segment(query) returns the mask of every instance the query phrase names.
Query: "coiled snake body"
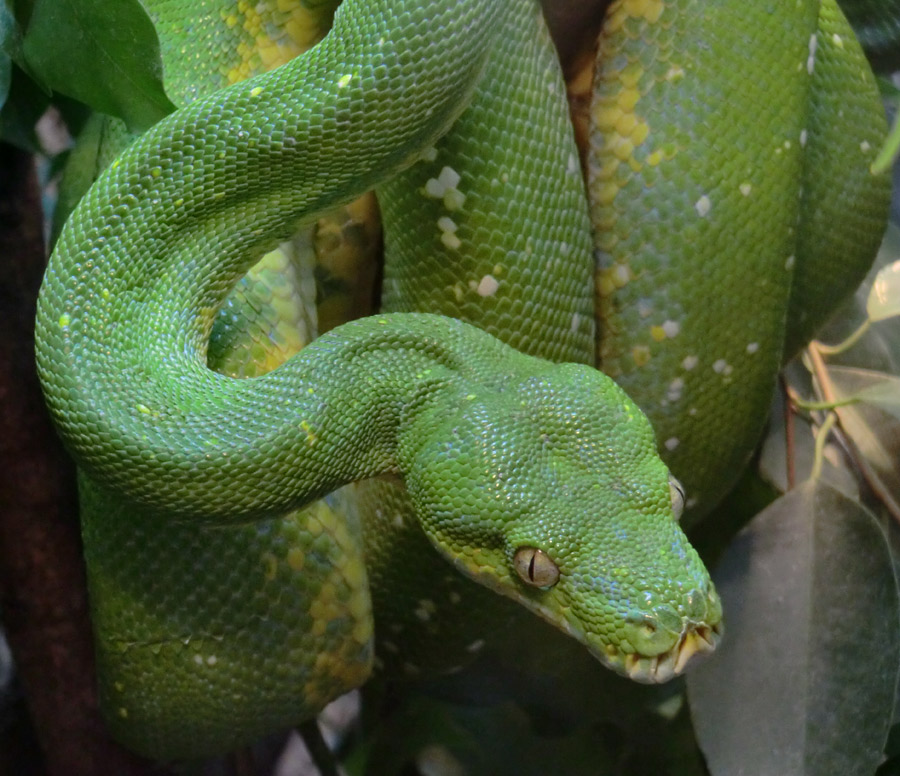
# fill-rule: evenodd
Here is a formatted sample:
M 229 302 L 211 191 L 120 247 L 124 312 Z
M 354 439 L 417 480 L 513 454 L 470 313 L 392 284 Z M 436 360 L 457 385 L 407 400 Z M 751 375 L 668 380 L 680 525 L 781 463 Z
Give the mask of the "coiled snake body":
M 800 301 L 808 331 L 866 266 L 887 188 L 866 169 L 885 129 L 870 76 L 837 7 L 809 2 L 773 13 L 744 4 L 622 0 L 611 8 L 599 52 L 588 207 L 559 71 L 538 8 L 529 0 L 345 0 L 327 39 L 288 65 L 193 101 L 140 137 L 93 186 L 62 231 L 39 298 L 37 357 L 47 401 L 64 438 L 81 468 L 84 528 L 104 703 L 116 734 L 137 750 L 161 758 L 201 755 L 299 721 L 367 677 L 374 654 L 366 564 L 380 579 L 431 562 L 391 533 L 423 537 L 465 575 L 519 602 L 578 639 L 602 662 L 641 681 L 665 681 L 716 640 L 722 612 L 708 574 L 676 522 L 683 495 L 656 452 L 659 445 L 698 510 L 715 502 L 757 437 L 783 352 L 792 270 L 817 277 Z M 386 234 L 385 314 L 339 326 L 266 375 L 243 381 L 208 369 L 209 335 L 227 292 L 261 255 L 303 222 L 374 187 L 378 190 Z M 418 523 L 388 515 L 364 564 L 359 514 L 338 515 L 327 502 L 282 516 L 346 484 L 378 475 L 401 476 Z M 437 620 L 455 601 L 426 589 L 414 597 L 421 622 Z M 603 331 L 596 350 L 657 428 L 615 383 L 595 369 L 595 306 Z M 849 98 L 863 106 L 841 124 L 836 106 Z M 182 3 L 151 4 L 160 20 Z M 837 219 L 828 208 L 842 210 L 840 236 L 825 235 Z

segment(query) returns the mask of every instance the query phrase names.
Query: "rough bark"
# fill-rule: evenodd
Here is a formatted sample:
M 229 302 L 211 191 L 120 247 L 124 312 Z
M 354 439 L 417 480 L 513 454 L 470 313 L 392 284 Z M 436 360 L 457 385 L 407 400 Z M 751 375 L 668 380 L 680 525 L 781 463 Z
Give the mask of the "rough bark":
M 73 468 L 61 447 L 46 415 L 34 366 L 33 345 L 34 306 L 45 262 L 40 193 L 32 155 L 0 142 L 0 340 L 0 612 L 44 757 L 48 776 L 138 776 L 152 771 L 109 739 L 97 710 L 91 641 L 77 517 L 77 504 Z

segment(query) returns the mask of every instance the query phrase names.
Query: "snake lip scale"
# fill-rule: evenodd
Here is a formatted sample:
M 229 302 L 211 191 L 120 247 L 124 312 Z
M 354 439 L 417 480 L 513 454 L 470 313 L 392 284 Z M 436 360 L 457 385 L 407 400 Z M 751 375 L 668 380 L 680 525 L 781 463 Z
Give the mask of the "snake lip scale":
M 649 657 L 633 653 L 625 654 L 611 646 L 607 652 L 610 661 L 607 665 L 636 682 L 651 684 L 666 682 L 682 673 L 688 664 L 694 664 L 696 657 L 711 654 L 716 648 L 723 634 L 723 626 L 721 621 L 712 626 L 702 624 L 686 628 L 676 644 L 669 650 L 661 654 Z

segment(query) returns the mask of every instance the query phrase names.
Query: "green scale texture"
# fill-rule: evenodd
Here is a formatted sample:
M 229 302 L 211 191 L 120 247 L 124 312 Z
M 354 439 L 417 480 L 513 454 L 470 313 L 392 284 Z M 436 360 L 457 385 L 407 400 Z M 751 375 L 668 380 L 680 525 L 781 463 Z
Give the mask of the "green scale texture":
M 382 309 L 394 312 L 433 312 L 456 317 L 478 325 L 519 350 L 551 360 L 592 363 L 594 334 L 590 230 L 582 177 L 556 55 L 538 7 L 527 1 L 514 3 L 471 104 L 449 132 L 424 159 L 377 189 L 386 237 Z M 367 566 L 372 577 L 373 606 L 377 615 L 376 662 L 388 675 L 417 676 L 458 668 L 476 656 L 495 636 L 512 627 L 513 610 L 436 560 L 401 482 L 362 482 L 350 487 L 365 530 Z
M 97 183 L 68 223 L 49 267 L 38 308 L 38 362 L 50 408 L 81 467 L 85 537 L 104 707 L 116 735 L 136 750 L 163 759 L 218 752 L 313 715 L 331 698 L 365 680 L 373 660 L 373 626 L 380 663 L 404 674 L 454 667 L 478 651 L 491 628 L 505 627 L 511 607 L 490 606 L 491 590 L 510 597 L 581 641 L 601 662 L 640 681 L 663 681 L 715 641 L 722 613 L 707 573 L 676 523 L 670 479 L 647 420 L 621 390 L 589 366 L 555 366 L 531 356 L 591 364 L 593 347 L 592 258 L 585 201 L 560 78 L 540 15 L 531 0 L 344 3 L 322 45 L 279 70 L 204 99 L 211 86 L 243 77 L 280 57 L 270 43 L 305 44 L 318 37 L 318 20 L 302 28 L 286 4 L 216 3 L 204 19 L 178 0 L 159 0 L 150 8 L 162 34 L 167 88 L 188 105 L 138 140 Z M 710 459 L 742 460 L 756 436 L 781 353 L 789 283 L 785 266 L 800 210 L 800 133 L 810 113 L 808 61 L 816 11 L 811 3 L 773 15 L 735 3 L 716 4 L 635 0 L 614 4 L 602 44 L 614 53 L 600 63 L 640 97 L 598 80 L 600 124 L 605 98 L 627 116 L 613 129 L 634 141 L 630 150 L 616 140 L 615 167 L 588 160 L 625 187 L 633 163 L 645 166 L 632 206 L 616 196 L 621 224 L 593 205 L 604 310 L 614 307 L 609 284 L 631 292 L 643 281 L 655 318 L 650 342 L 686 343 L 688 307 L 718 308 L 701 345 L 739 347 L 748 357 L 748 384 L 734 393 L 742 356 L 728 357 L 696 395 L 731 406 L 701 429 L 693 420 L 696 455 L 682 471 L 704 507 L 725 487 Z M 443 313 L 475 323 L 491 334 L 433 315 L 390 314 L 337 328 L 267 375 L 239 380 L 224 376 L 264 373 L 304 343 L 303 285 L 285 279 L 302 272 L 273 257 L 223 302 L 256 258 L 328 207 L 377 186 L 386 227 L 385 311 Z M 847 220 L 858 232 L 876 224 L 886 185 L 856 172 L 843 180 L 839 163 L 822 189 L 854 203 Z M 514 568 L 517 549 L 541 548 L 559 569 L 559 582 L 546 589 L 526 584 Z M 678 401 L 685 390 L 667 367 L 628 387 L 649 408 Z M 634 117 L 665 83 L 679 89 L 648 127 L 663 156 L 651 166 Z M 864 69 L 834 50 L 835 84 L 857 84 Z M 608 262 L 615 242 L 632 240 L 635 218 L 662 249 L 637 241 L 620 260 Z M 321 502 L 284 514 L 342 485 L 375 475 L 404 480 L 408 493 L 389 481 L 356 483 Z M 189 56 L 196 36 L 208 41 L 214 78 Z M 855 275 L 867 257 L 857 256 L 847 273 L 821 272 L 830 292 Z M 742 185 L 749 174 L 763 211 L 749 211 Z M 874 124 L 880 117 L 870 92 L 859 101 Z M 675 251 L 685 252 L 688 271 L 666 269 Z M 630 352 L 605 336 L 604 355 Z M 649 323 L 639 314 L 635 331 L 645 345 Z M 732 325 L 735 309 L 751 311 L 749 324 Z M 707 187 L 718 175 L 726 182 L 722 196 Z M 673 432 L 663 425 L 658 440 L 664 452 Z M 456 567 L 434 562 L 433 547 Z
M 389 316 L 346 325 L 319 339 L 281 367 L 259 378 L 232 380 L 207 369 L 207 337 L 224 296 L 259 254 L 320 208 L 346 200 L 424 156 L 466 105 L 499 30 L 519 19 L 533 32 L 537 17 L 531 4 L 440 3 L 343 6 L 332 34 L 312 53 L 271 74 L 192 103 L 136 141 L 93 187 L 66 225 L 47 273 L 38 315 L 39 363 L 49 405 L 85 475 L 86 537 L 94 594 L 122 603 L 97 622 L 107 715 L 120 738 L 139 751 L 161 758 L 193 756 L 231 747 L 269 727 L 287 726 L 312 714 L 336 693 L 363 681 L 371 655 L 369 606 L 353 517 L 338 522 L 326 505 L 274 523 L 268 520 L 346 483 L 383 473 L 403 475 L 424 534 L 466 574 L 516 599 L 578 638 L 604 662 L 649 681 L 675 673 L 685 631 L 717 627 L 721 611 L 707 574 L 674 520 L 669 480 L 644 417 L 613 383 L 588 366 L 557 366 L 518 353 L 465 323 L 429 316 Z M 561 186 L 562 221 L 553 213 L 518 250 L 535 265 L 521 271 L 520 284 L 561 256 L 566 225 L 586 225 L 569 132 L 551 128 L 549 139 L 566 139 L 563 169 L 551 172 L 546 161 L 515 175 L 539 186 Z M 526 585 L 512 568 L 519 547 L 541 548 L 559 566 L 560 581 L 547 591 Z M 586 282 L 564 281 L 576 294 L 573 311 L 551 315 L 570 343 L 590 344 Z M 540 69 L 549 72 L 559 116 L 562 89 L 544 38 Z M 521 231 L 534 210 L 511 208 L 505 231 Z M 147 556 L 121 551 L 116 525 L 128 521 L 132 545 Z M 584 237 L 574 236 L 571 253 L 585 267 Z M 120 502 L 120 509 L 91 509 L 91 499 Z M 549 92 L 546 79 L 530 86 L 535 101 Z M 257 527 L 230 526 L 262 517 Z M 585 534 L 585 514 L 596 527 Z
M 777 373 L 788 348 L 791 356 L 865 273 L 880 238 L 889 198 L 889 178 L 872 176 L 868 168 L 887 131 L 873 78 L 835 2 L 814 2 L 799 3 L 776 14 L 759 8 L 750 24 L 746 3 L 623 2 L 613 4 L 599 45 L 591 120 L 590 188 L 599 270 L 599 362 L 651 418 L 664 459 L 685 488 L 694 518 L 711 509 L 727 491 L 761 434 Z M 797 306 L 786 329 L 792 282 Z M 832 37 L 838 32 L 847 40 L 840 53 Z

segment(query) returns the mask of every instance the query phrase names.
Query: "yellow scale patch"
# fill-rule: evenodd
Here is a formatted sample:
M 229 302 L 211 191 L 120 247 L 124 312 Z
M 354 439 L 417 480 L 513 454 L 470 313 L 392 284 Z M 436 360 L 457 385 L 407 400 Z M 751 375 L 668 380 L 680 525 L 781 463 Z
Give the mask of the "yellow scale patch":
M 352 641 L 342 639 L 330 644 L 323 639 L 324 647 L 318 652 L 304 691 L 307 701 L 313 704 L 323 704 L 334 696 L 334 684 L 346 688 L 361 685 L 368 677 L 370 666 L 359 659 L 359 648 L 370 642 L 373 636 L 373 626 L 370 600 L 365 582 L 365 572 L 359 548 L 350 533 L 343 517 L 322 502 L 318 502 L 309 509 L 305 530 L 314 537 L 324 533 L 332 537 L 338 551 L 333 559 L 334 565 L 311 602 L 308 611 L 313 620 L 312 634 L 318 638 L 325 636 L 330 622 L 340 619 L 349 619 L 354 623 L 351 635 Z
M 227 26 L 240 34 L 240 39 L 234 47 L 239 61 L 223 73 L 229 83 L 235 83 L 258 73 L 271 70 L 287 62 L 308 49 L 321 39 L 326 30 L 322 26 L 322 19 L 305 7 L 290 0 L 269 0 L 261 3 L 238 0 L 233 11 L 222 13 L 222 19 Z
M 614 205 L 616 198 L 632 175 L 640 172 L 645 166 L 654 167 L 675 157 L 677 150 L 669 145 L 652 149 L 651 127 L 639 111 L 646 71 L 640 61 L 630 61 L 596 89 L 591 114 L 594 129 L 602 138 L 602 145 L 595 153 L 592 171 L 593 218 L 597 232 L 596 245 L 601 250 L 610 254 L 619 240 L 614 228 L 618 214 Z M 610 8 L 604 30 L 611 35 L 623 30 L 628 23 L 653 24 L 659 22 L 666 7 L 664 0 L 620 0 Z M 611 297 L 626 285 L 633 276 L 630 265 L 620 260 L 617 264 L 597 270 L 596 285 L 599 296 L 599 317 L 604 320 L 611 304 Z M 646 365 L 652 356 L 649 347 L 643 345 L 632 348 L 631 357 L 636 366 Z M 676 65 L 670 67 L 665 77 L 673 82 L 684 76 L 684 71 Z M 650 332 L 654 342 L 663 342 L 667 337 L 659 326 Z

